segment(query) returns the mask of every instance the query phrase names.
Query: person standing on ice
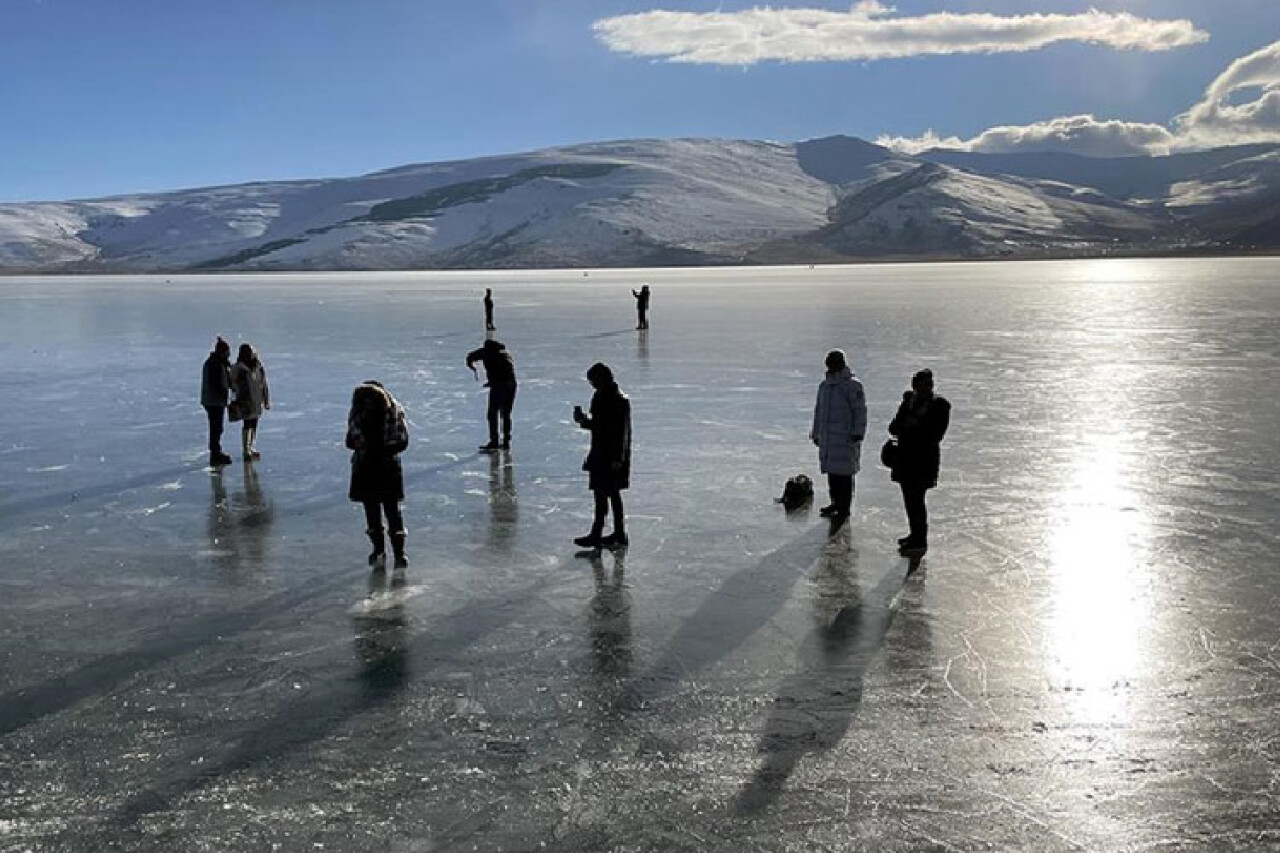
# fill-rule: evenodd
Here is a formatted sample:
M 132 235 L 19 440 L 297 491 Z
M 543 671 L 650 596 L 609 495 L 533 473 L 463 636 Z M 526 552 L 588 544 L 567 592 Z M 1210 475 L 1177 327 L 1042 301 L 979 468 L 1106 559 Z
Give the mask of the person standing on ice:
M 485 318 L 485 325 L 486 331 L 491 331 L 496 330 L 493 320 L 494 303 L 491 289 L 486 288 L 483 302 Z
M 208 447 L 210 454 L 210 466 L 230 465 L 232 459 L 222 451 L 221 441 L 224 425 L 224 416 L 227 408 L 230 388 L 230 344 L 218 335 L 213 350 L 204 363 L 202 372 L 201 403 L 206 411 L 208 419 Z
M 271 409 L 269 389 L 265 368 L 251 344 L 243 342 L 239 348 L 235 365 L 231 368 L 231 384 L 235 394 L 235 402 L 242 420 L 242 450 L 245 461 L 257 460 L 261 455 L 255 447 L 259 421 L 264 409 Z
M 587 371 L 586 378 L 595 391 L 590 404 L 590 414 L 585 414 L 579 405 L 574 407 L 573 418 L 580 427 L 591 432 L 590 449 L 582 467 L 589 473 L 589 487 L 594 496 L 594 516 L 590 534 L 574 539 L 575 544 L 582 548 L 623 547 L 628 545 L 621 491 L 628 488 L 631 459 L 631 408 L 629 399 L 619 387 L 608 365 L 597 362 Z M 615 527 L 609 536 L 602 536 L 605 518 L 611 507 Z
M 898 540 L 900 555 L 910 557 L 922 556 L 927 550 L 928 521 L 925 498 L 927 490 L 936 487 L 940 468 L 940 444 L 949 426 L 951 405 L 945 398 L 935 395 L 933 374 L 928 368 L 915 373 L 911 381 L 911 390 L 904 392 L 898 411 L 888 427 L 889 433 L 898 438 L 898 449 L 892 472 L 892 480 L 899 483 L 909 526 L 909 535 Z
M 466 358 L 466 366 L 474 371 L 476 361 L 482 362 L 486 372 L 485 387 L 489 388 L 487 415 L 489 442 L 478 449 L 484 452 L 510 449 L 512 428 L 512 411 L 517 388 L 513 357 L 501 342 L 490 338 L 479 348 L 469 353 Z M 499 445 L 498 433 L 499 417 L 502 422 L 502 441 Z
M 406 534 L 400 504 L 404 498 L 403 475 L 399 455 L 410 443 L 405 411 L 395 398 L 378 382 L 369 379 L 353 391 L 345 444 L 352 452 L 349 499 L 363 505 L 369 537 L 374 548 L 367 561 L 376 571 L 385 567 L 384 515 L 394 555 L 395 568 L 405 568 L 408 564 L 405 552 Z
M 825 356 L 826 376 L 818 389 L 810 438 L 819 449 L 820 471 L 827 475 L 831 503 L 820 510 L 820 515 L 841 523 L 850 516 L 854 487 L 854 475 L 859 471 L 861 449 L 867 422 L 867 416 L 863 386 L 848 366 L 844 352 L 834 348 Z
M 647 313 L 649 309 L 650 297 L 650 288 L 646 282 L 637 293 L 634 289 L 631 291 L 636 300 L 636 307 L 638 320 L 636 329 L 640 330 L 649 328 L 647 317 Z

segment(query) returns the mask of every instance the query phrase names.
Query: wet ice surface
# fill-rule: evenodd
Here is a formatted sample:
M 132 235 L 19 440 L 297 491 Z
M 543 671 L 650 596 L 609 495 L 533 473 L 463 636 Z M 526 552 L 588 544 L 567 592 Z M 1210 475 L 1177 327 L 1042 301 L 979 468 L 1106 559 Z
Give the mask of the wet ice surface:
M 18 850 L 968 850 L 1200 850 L 1280 847 L 1280 582 L 1277 577 L 1280 262 L 1198 260 L 495 276 L 321 276 L 0 282 L 0 595 L 0 848 Z M 410 570 L 370 576 L 359 509 L 345 501 L 348 453 L 340 446 L 351 386 L 378 377 L 409 409 L 414 439 L 405 457 Z M 805 435 L 824 350 L 843 345 L 867 387 L 871 426 L 851 524 L 832 539 L 815 513 L 788 517 L 772 502 L 789 474 L 818 471 Z M 633 398 L 636 440 L 629 552 L 581 559 L 569 541 L 588 527 L 590 506 L 571 407 L 590 398 L 582 373 L 597 358 L 610 363 Z M 931 494 L 932 550 L 913 574 L 892 544 L 905 531 L 897 492 L 873 457 L 909 373 L 927 364 L 956 408 L 939 490 Z M 262 461 L 234 464 L 218 474 L 205 469 L 198 372 L 213 332 L 260 346 L 277 406 L 261 422 Z M 481 339 L 483 286 L 496 288 L 498 336 L 514 350 L 521 380 L 512 453 L 481 456 L 483 395 L 462 359 Z M 652 330 L 639 337 L 627 287 L 653 283 Z

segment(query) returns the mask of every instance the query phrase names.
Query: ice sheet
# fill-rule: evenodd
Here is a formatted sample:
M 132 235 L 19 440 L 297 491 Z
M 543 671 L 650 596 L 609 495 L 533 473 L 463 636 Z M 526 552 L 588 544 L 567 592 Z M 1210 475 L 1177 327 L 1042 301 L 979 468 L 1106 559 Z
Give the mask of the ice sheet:
M 1280 261 L 1179 260 L 724 270 L 0 280 L 0 595 L 0 848 L 26 850 L 409 850 L 1222 849 L 1279 846 L 1276 779 L 1280 773 L 1277 542 Z M 408 408 L 413 442 L 404 457 L 411 566 L 403 576 L 369 574 L 360 510 L 346 500 L 345 413 L 353 385 L 380 378 Z M 871 426 L 850 524 L 833 537 L 813 512 L 788 516 L 772 501 L 792 473 L 819 474 L 806 434 L 826 349 L 841 345 L 867 388 Z M 893 549 L 905 516 L 875 450 L 912 371 L 927 365 L 955 409 L 939 489 L 931 494 L 932 548 L 914 574 Z M 595 359 L 609 363 L 633 400 L 635 439 L 628 552 L 579 558 L 570 541 L 589 526 L 590 498 L 580 466 L 587 439 L 569 417 L 591 394 L 582 374 Z M 223 442 L 238 460 L 220 473 L 207 470 L 198 374 L 214 333 L 259 346 L 276 406 L 262 418 L 259 463 L 242 464 L 235 427 Z M 520 383 L 511 453 L 482 456 L 484 392 L 462 360 L 483 338 L 483 287 L 495 289 L 497 334 L 514 352 Z M 652 329 L 637 333 L 629 287 L 653 286 Z

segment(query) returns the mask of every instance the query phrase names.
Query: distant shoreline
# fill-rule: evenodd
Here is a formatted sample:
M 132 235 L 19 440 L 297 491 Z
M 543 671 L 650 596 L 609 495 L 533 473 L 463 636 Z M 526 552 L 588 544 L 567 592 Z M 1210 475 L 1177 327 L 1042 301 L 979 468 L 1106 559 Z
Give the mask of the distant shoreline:
M 994 257 L 927 256 L 881 256 L 864 258 L 770 263 L 715 263 L 637 267 L 631 266 L 547 267 L 407 268 L 361 268 L 321 269 L 311 268 L 122 270 L 0 270 L 0 280 L 12 278 L 50 278 L 148 276 L 219 277 L 249 275 L 332 275 L 382 273 L 391 274 L 431 273 L 463 276 L 538 273 L 582 274 L 586 278 L 594 271 L 611 273 L 634 271 L 639 274 L 672 270 L 687 271 L 703 270 L 785 268 L 817 268 L 889 265 L 1119 260 L 1148 260 L 1265 258 L 1280 257 L 1280 249 L 1264 248 L 1230 252 L 1222 252 L 1205 246 L 1155 252 L 1115 252 L 1104 254 L 1052 254 Z

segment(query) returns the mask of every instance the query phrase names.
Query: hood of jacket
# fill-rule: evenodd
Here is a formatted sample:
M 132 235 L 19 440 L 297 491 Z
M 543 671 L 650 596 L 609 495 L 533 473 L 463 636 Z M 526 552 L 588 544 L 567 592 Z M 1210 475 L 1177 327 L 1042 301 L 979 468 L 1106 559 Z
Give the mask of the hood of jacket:
M 827 374 L 823 381 L 822 385 L 837 385 L 850 382 L 854 379 L 854 375 L 851 369 L 847 365 L 839 371 Z

